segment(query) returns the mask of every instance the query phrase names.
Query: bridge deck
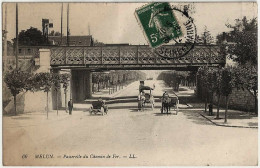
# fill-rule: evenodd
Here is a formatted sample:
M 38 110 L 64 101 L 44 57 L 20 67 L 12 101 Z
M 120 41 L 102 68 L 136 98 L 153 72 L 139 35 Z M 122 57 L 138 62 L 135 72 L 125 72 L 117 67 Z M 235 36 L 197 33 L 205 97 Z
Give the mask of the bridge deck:
M 116 69 L 120 68 L 129 69 L 167 69 L 175 67 L 186 67 L 190 66 L 195 67 L 203 65 L 216 66 L 225 64 L 225 56 L 221 55 L 219 46 L 213 45 L 198 45 L 193 48 L 188 54 L 180 58 L 172 59 L 166 58 L 159 55 L 152 49 L 148 46 L 113 46 L 91 47 L 51 47 L 51 66 L 54 68 L 76 68 L 99 69 Z M 176 49 L 182 46 L 171 46 L 167 45 L 169 46 L 164 46 L 170 51 L 177 51 Z

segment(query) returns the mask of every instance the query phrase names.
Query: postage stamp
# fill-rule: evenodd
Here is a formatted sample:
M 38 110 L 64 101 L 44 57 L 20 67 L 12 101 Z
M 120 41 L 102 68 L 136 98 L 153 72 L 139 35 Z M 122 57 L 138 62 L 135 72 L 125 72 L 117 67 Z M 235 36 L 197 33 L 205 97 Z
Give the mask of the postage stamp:
M 174 6 L 169 7 L 171 8 L 164 8 L 163 11 L 173 11 L 177 19 L 178 17 L 178 23 L 182 32 L 182 36 L 172 40 L 173 41 L 165 41 L 165 45 L 160 45 L 162 46 L 155 48 L 155 53 L 160 56 L 163 57 L 170 59 L 177 59 L 185 56 L 190 53 L 191 50 L 195 47 L 197 36 L 197 32 L 196 27 L 193 21 L 193 19 L 189 14 L 189 12 L 184 10 L 184 11 Z M 172 25 L 171 25 L 171 26 L 175 27 Z
M 137 19 L 139 23 L 142 27 L 147 40 L 150 46 L 154 48 L 158 47 L 165 43 L 182 36 L 183 34 L 180 27 L 176 17 L 175 16 L 173 12 L 173 10 L 166 10 L 171 8 L 169 3 L 167 2 L 160 3 L 154 2 L 156 3 L 151 3 L 144 6 L 138 9 L 136 9 L 135 14 Z

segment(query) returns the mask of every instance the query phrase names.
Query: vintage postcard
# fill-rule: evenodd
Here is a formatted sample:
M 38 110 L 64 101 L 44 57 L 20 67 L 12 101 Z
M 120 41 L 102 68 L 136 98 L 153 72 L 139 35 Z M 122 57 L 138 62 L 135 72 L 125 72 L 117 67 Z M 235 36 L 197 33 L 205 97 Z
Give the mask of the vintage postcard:
M 2 114 L 3 166 L 9 166 L 258 166 L 258 47 L 257 43 L 258 21 L 258 10 L 256 2 L 173 2 L 124 3 L 48 2 L 2 2 Z

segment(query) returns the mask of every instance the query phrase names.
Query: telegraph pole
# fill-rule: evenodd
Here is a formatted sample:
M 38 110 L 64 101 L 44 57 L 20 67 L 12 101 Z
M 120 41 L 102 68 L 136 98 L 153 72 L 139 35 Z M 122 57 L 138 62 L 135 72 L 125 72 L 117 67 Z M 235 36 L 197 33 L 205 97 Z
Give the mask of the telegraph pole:
M 60 37 L 61 35 L 61 40 L 60 45 L 62 45 L 62 35 L 63 31 L 62 33 L 63 20 L 63 4 L 62 2 L 61 11 L 61 33 Z
M 16 2 L 16 50 L 15 55 L 16 53 L 15 57 L 16 55 L 16 68 L 18 71 L 18 5 Z
M 69 4 L 68 2 L 67 11 L 67 46 L 69 46 Z

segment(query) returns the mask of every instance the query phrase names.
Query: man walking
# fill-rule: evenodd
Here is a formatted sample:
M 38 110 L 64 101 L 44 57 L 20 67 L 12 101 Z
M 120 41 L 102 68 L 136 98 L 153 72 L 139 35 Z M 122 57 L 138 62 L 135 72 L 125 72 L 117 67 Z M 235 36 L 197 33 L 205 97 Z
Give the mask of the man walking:
M 69 103 L 68 101 L 69 114 L 70 115 L 72 115 L 73 105 L 72 99 L 70 99 Z

